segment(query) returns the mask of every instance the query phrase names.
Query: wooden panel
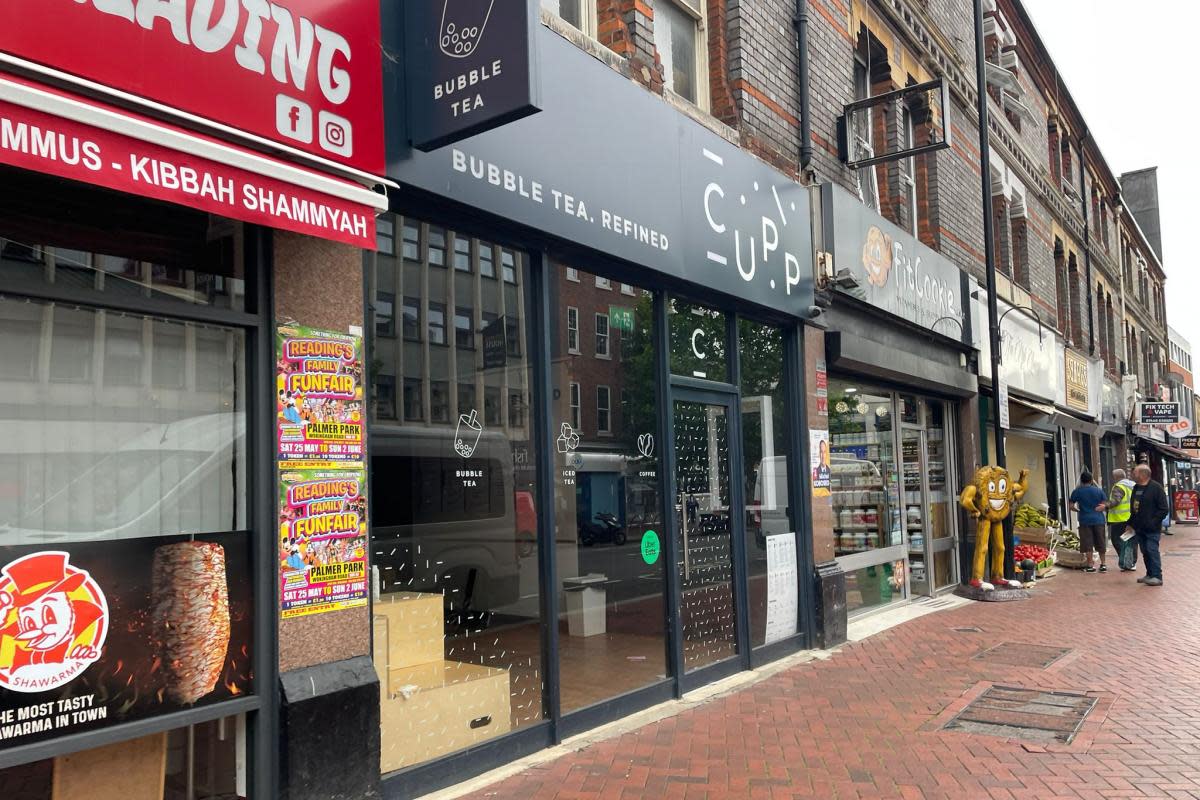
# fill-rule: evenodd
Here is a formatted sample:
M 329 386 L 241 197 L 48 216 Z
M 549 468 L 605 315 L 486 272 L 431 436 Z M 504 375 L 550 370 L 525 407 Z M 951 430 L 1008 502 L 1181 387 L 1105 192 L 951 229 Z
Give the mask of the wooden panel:
M 55 758 L 51 800 L 76 800 L 81 797 L 90 800 L 162 800 L 164 793 L 167 734 L 162 733 Z

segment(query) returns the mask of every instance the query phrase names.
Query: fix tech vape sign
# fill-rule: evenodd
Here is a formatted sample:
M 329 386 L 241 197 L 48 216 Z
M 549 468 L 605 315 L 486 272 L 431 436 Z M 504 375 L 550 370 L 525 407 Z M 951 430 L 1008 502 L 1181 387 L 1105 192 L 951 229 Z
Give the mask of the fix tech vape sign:
M 382 85 L 379 0 L 0 0 L 0 51 L 157 102 L 245 132 L 376 174 L 383 172 Z
M 0 687 L 18 692 L 33 693 L 55 689 L 75 679 L 101 656 L 109 625 L 108 607 L 103 591 L 87 572 L 70 564 L 69 554 L 57 551 L 45 551 L 30 554 L 10 562 L 0 572 Z

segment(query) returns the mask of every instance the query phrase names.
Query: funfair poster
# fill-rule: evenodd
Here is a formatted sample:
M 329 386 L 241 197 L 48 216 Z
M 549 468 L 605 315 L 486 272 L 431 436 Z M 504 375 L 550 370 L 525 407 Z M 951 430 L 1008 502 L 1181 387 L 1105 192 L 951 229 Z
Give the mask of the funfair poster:
M 277 418 L 278 452 L 281 468 L 361 467 L 363 462 L 364 402 L 363 387 L 363 345 L 361 337 L 287 324 L 277 329 Z
M 226 533 L 102 541 L 0 547 L 0 750 L 227 700 L 253 691 L 252 644 L 252 598 L 248 536 Z
M 279 504 L 280 540 L 281 614 L 284 619 L 365 605 L 367 601 L 367 529 L 365 472 L 361 470 L 288 470 L 281 475 Z

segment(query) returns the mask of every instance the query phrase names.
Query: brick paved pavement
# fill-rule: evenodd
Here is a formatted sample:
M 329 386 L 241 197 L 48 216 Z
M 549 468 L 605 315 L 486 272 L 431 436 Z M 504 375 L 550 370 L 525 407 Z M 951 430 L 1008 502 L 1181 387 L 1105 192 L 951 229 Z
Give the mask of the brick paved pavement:
M 1200 798 L 1200 530 L 1176 526 L 1177 536 L 1164 538 L 1164 588 L 1141 587 L 1133 573 L 1086 574 L 1067 570 L 1041 584 L 1033 600 L 1018 603 L 974 604 L 920 618 L 838 651 L 831 659 L 796 666 L 744 690 L 540 765 L 469 796 L 473 799 L 576 800 L 776 798 L 993 798 L 1000 800 L 1071 798 Z M 1071 745 L 1046 746 L 935 729 L 987 683 L 1095 693 L 1100 701 L 1081 734 Z M 1000 641 L 1072 647 L 1072 652 L 1046 669 L 1014 667 L 972 657 Z M 983 632 L 956 633 L 952 628 L 972 626 Z

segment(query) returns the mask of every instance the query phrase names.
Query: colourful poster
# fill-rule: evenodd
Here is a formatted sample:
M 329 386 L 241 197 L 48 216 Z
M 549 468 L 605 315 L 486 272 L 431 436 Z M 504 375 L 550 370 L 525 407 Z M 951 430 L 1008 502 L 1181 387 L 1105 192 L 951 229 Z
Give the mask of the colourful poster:
M 360 606 L 367 604 L 367 525 L 365 472 L 360 470 L 289 470 L 282 473 L 280 483 L 279 513 L 281 604 L 282 618 L 288 618 Z
M 205 706 L 253 692 L 253 598 L 249 536 L 235 532 L 189 536 L 155 537 L 0 546 L 0 754 L 9 748 Z
M 830 497 L 831 473 L 831 461 L 829 441 L 829 432 L 825 430 L 810 430 L 810 461 L 813 497 Z
M 277 329 L 277 420 L 278 458 L 283 469 L 306 468 L 361 467 L 363 463 L 364 403 L 363 386 L 363 344 L 362 337 L 286 324 Z

